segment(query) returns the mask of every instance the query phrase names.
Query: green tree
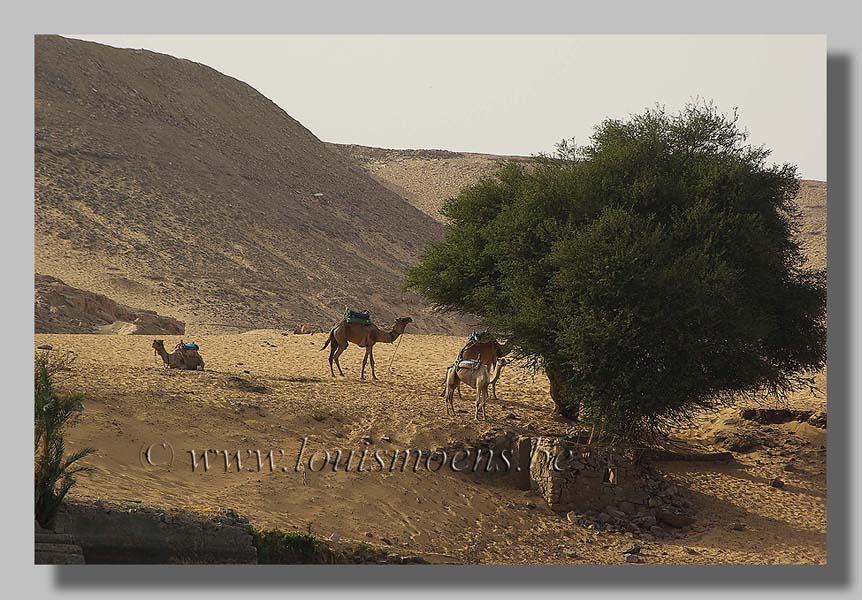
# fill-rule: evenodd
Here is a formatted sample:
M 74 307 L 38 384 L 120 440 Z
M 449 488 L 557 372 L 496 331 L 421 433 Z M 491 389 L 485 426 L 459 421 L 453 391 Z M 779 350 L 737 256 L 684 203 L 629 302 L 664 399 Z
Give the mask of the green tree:
M 66 427 L 74 424 L 83 407 L 81 395 L 63 395 L 55 389 L 54 377 L 65 366 L 63 361 L 51 363 L 46 352 L 36 357 L 34 369 L 35 379 L 35 433 L 34 437 L 35 487 L 35 518 L 43 528 L 52 528 L 57 513 L 65 496 L 75 483 L 75 474 L 91 470 L 77 462 L 96 450 L 88 447 L 66 455 L 63 431 Z
M 559 413 L 593 422 L 609 433 L 630 439 L 660 433 L 691 418 L 698 410 L 715 408 L 735 395 L 785 394 L 809 381 L 803 374 L 825 365 L 825 273 L 808 269 L 795 234 L 799 218 L 794 200 L 799 187 L 795 165 L 767 165 L 769 150 L 748 144 L 735 116 L 720 114 L 712 105 L 697 103 L 673 115 L 660 107 L 625 120 L 606 120 L 596 127 L 591 143 L 582 149 L 564 141 L 554 156 L 540 156 L 529 164 L 511 162 L 446 202 L 442 211 L 448 221 L 444 241 L 428 248 L 405 282 L 444 309 L 479 315 L 487 327 L 512 336 L 518 352 L 532 367 L 544 369 L 551 383 L 551 394 Z

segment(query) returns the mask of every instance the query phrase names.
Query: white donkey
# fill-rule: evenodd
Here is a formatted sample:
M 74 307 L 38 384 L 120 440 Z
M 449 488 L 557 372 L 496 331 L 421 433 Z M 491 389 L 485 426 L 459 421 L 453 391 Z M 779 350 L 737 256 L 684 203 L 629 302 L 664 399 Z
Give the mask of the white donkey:
M 488 398 L 488 388 L 496 383 L 500 376 L 505 360 L 501 358 L 492 380 L 488 367 L 477 360 L 465 360 L 457 361 L 447 369 L 443 392 L 446 414 L 455 414 L 453 399 L 455 390 L 459 388 L 459 383 L 463 382 L 476 390 L 475 420 L 486 418 L 485 406 Z

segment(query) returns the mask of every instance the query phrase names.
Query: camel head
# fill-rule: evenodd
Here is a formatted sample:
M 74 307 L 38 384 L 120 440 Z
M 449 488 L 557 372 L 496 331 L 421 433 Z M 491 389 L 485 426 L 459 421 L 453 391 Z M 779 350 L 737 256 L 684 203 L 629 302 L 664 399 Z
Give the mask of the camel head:
M 411 317 L 400 317 L 395 320 L 395 323 L 393 329 L 398 332 L 403 333 L 407 325 L 413 321 Z
M 161 350 L 163 351 L 165 350 L 164 341 L 163 339 L 157 339 L 153 341 L 152 347 L 157 351 Z

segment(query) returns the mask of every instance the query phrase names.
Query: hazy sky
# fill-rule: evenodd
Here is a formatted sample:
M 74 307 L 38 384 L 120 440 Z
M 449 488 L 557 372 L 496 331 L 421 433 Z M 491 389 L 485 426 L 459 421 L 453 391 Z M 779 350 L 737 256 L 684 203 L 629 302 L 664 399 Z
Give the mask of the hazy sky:
M 751 141 L 772 148 L 774 162 L 795 162 L 804 178 L 826 180 L 826 38 L 822 36 L 376 36 L 366 35 L 214 36 L 70 35 L 120 47 L 144 48 L 203 63 L 250 84 L 325 141 L 395 148 L 440 148 L 449 150 L 528 155 L 551 150 L 560 139 L 573 137 L 586 144 L 595 124 L 608 117 L 622 118 L 660 103 L 673 110 L 697 97 L 713 100 L 723 112 L 739 108 L 740 123 L 751 133 Z

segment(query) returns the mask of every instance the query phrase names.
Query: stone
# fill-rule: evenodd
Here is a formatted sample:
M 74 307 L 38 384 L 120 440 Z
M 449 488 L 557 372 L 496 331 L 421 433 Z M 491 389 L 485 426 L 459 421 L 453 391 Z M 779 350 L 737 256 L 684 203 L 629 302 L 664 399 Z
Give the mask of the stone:
M 609 516 L 606 512 L 601 512 L 596 518 L 597 521 L 602 524 L 606 523 L 610 518 L 610 514 Z
M 626 518 L 626 514 L 622 511 L 616 509 L 612 510 L 610 508 L 605 511 L 612 517 L 617 519 L 621 519 L 621 520 Z
M 674 485 L 670 485 L 662 492 L 662 496 L 669 497 L 674 496 L 678 494 L 678 488 Z
M 573 511 L 569 511 L 566 515 L 567 522 L 568 521 L 572 523 L 576 523 L 578 520 L 578 514 Z
M 730 529 L 736 531 L 744 531 L 746 528 L 744 524 L 742 523 L 737 522 L 730 525 Z
M 44 350 L 53 350 L 53 346 L 49 344 L 42 344 L 37 346 L 37 349 Z
M 624 551 L 624 554 L 639 554 L 641 550 L 641 546 L 640 546 L 636 544 L 629 548 L 630 549 Z
M 666 533 L 661 527 L 657 526 L 653 526 L 649 528 L 650 533 L 655 536 L 660 538 L 665 536 L 667 534 Z
M 667 511 L 657 511 L 657 519 L 662 522 L 674 528 L 680 528 L 690 526 L 695 522 L 694 518 L 686 515 L 678 514 Z
M 769 483 L 772 487 L 780 489 L 784 488 L 785 484 L 781 479 L 776 477 Z
M 634 523 L 643 528 L 647 529 L 657 524 L 657 518 L 651 515 L 646 515 L 635 520 Z
M 531 502 L 527 502 L 525 506 L 529 509 L 533 509 L 537 508 L 537 505 L 535 503 Z
M 657 496 L 653 496 L 649 498 L 648 502 L 648 506 L 653 508 L 662 506 L 664 504 L 661 498 Z
M 630 502 L 625 501 L 618 504 L 621 511 L 629 515 L 635 513 L 636 509 L 635 505 Z
M 629 554 L 627 555 L 626 556 L 626 563 L 634 564 L 635 563 L 640 563 L 641 559 L 639 555 L 635 554 Z

